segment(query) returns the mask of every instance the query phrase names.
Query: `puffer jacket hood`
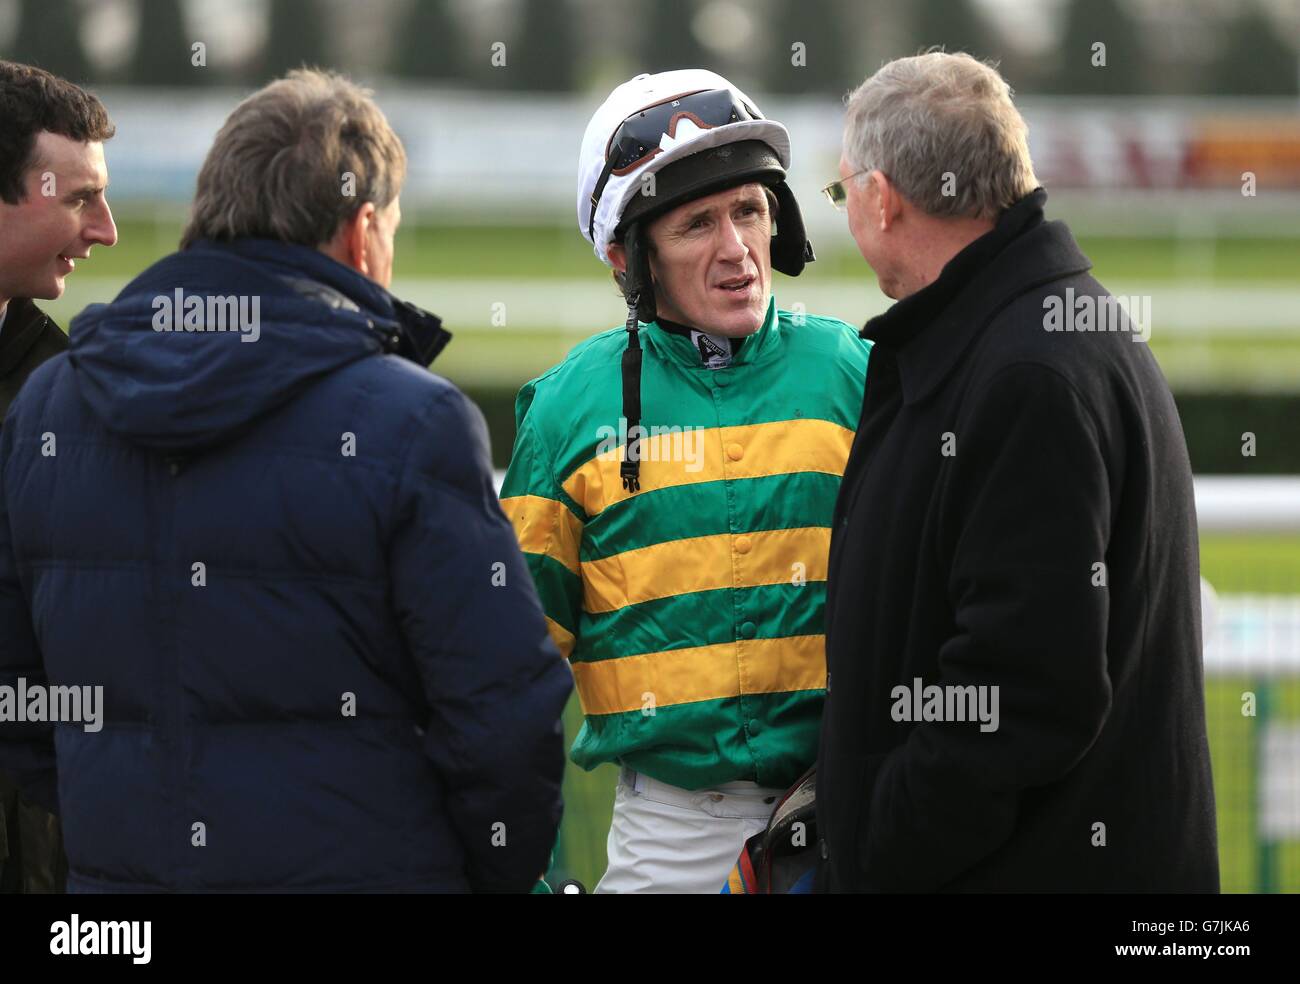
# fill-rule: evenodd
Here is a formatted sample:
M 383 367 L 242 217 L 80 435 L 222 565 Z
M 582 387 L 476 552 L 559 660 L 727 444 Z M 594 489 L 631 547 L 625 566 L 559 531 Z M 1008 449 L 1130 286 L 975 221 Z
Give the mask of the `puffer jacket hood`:
M 109 431 L 137 445 L 161 451 L 198 450 L 225 442 L 323 377 L 367 355 L 399 350 L 411 331 L 423 331 L 430 360 L 450 337 L 433 317 L 400 302 L 380 286 L 316 250 L 277 242 L 249 239 L 219 244 L 204 241 L 159 261 L 126 286 L 112 303 L 91 305 L 71 322 L 70 359 L 79 392 Z M 304 298 L 335 308 L 329 318 L 306 318 Z

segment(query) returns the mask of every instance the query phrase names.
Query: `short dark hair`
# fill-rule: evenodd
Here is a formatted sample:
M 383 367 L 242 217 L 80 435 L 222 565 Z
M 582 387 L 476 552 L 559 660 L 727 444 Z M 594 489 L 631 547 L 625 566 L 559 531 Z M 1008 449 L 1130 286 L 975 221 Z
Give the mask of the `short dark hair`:
M 80 142 L 104 141 L 114 136 L 115 128 L 100 100 L 80 87 L 39 68 L 0 59 L 0 114 L 7 136 L 0 144 L 0 198 L 10 204 L 18 204 L 25 196 L 25 175 L 35 163 L 35 145 L 38 134 L 47 131 Z

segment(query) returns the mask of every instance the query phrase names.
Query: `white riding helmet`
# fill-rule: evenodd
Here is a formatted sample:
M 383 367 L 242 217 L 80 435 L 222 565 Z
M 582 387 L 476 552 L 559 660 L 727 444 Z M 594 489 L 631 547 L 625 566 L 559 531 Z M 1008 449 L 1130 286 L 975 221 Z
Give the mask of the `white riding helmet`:
M 720 75 L 701 68 L 640 75 L 617 87 L 594 114 L 585 131 L 580 152 L 577 209 L 578 226 L 604 264 L 610 264 L 607 250 L 631 200 L 641 192 L 646 175 L 659 173 L 673 163 L 702 150 L 747 141 L 759 141 L 772 150 L 783 172 L 790 164 L 789 132 L 778 122 L 764 118 L 752 100 Z

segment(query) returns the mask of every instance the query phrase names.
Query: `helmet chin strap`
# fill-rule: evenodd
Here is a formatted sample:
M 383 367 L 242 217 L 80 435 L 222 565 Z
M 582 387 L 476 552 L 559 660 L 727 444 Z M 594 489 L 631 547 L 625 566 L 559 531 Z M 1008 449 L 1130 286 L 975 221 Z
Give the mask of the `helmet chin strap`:
M 633 222 L 627 230 L 623 242 L 626 259 L 623 290 L 628 309 L 626 325 L 628 344 L 621 357 L 623 412 L 627 427 L 623 460 L 619 468 L 624 490 L 634 493 L 640 490 L 639 469 L 641 446 L 640 426 L 641 414 L 641 378 L 642 350 L 639 338 L 640 322 L 653 322 L 656 317 L 653 286 L 644 241 L 644 231 L 640 222 Z
M 627 431 L 624 458 L 620 465 L 620 474 L 624 489 L 633 493 L 640 490 L 639 472 L 640 446 L 640 382 L 642 351 L 639 340 L 639 327 L 636 313 L 637 293 L 629 296 L 628 323 L 628 345 L 622 356 L 623 411 L 627 424 Z

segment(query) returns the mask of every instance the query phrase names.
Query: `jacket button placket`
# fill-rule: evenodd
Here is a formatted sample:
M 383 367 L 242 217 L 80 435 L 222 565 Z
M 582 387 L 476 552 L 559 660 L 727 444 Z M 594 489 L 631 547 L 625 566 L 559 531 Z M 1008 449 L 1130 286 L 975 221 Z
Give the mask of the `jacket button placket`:
M 738 701 L 738 722 L 749 744 L 761 728 L 761 723 L 751 716 L 753 710 L 745 696 L 748 680 L 745 643 L 757 635 L 757 625 L 749 619 L 741 603 L 742 571 L 743 563 L 753 546 L 752 538 L 739 520 L 732 471 L 733 466 L 744 459 L 745 447 L 740 441 L 726 441 L 722 449 L 728 513 L 728 528 L 732 537 L 733 594 L 734 628 L 737 650 L 737 666 L 740 694 Z M 723 425 L 722 401 L 724 390 L 732 381 L 730 372 L 719 369 L 712 378 L 712 391 L 719 420 L 719 427 Z M 758 765 L 756 756 L 753 763 L 757 771 Z

